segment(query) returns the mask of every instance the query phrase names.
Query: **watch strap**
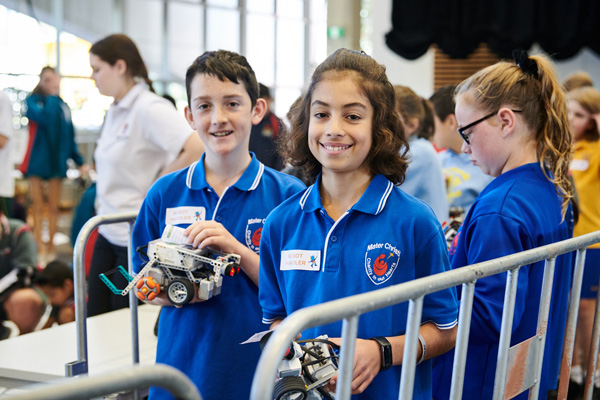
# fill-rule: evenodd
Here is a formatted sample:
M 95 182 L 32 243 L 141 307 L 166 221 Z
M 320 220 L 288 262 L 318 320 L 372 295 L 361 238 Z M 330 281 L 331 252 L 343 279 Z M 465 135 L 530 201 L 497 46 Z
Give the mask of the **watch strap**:
M 377 342 L 380 346 L 381 355 L 381 359 L 380 372 L 384 371 L 388 369 L 392 366 L 393 359 L 392 352 L 392 347 L 390 343 L 386 338 L 382 336 L 374 337 L 369 339 Z

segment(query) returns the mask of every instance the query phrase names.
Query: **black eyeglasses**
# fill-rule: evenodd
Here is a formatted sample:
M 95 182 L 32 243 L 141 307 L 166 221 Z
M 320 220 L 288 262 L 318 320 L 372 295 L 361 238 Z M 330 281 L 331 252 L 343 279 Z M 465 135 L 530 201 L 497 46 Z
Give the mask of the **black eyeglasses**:
M 463 140 L 469 145 L 470 145 L 470 137 L 472 133 L 472 132 L 468 134 L 463 133 L 470 128 L 495 115 L 500 111 L 498 110 L 487 115 L 463 127 L 457 129 Z M 520 113 L 522 111 L 520 110 L 510 110 L 516 113 Z

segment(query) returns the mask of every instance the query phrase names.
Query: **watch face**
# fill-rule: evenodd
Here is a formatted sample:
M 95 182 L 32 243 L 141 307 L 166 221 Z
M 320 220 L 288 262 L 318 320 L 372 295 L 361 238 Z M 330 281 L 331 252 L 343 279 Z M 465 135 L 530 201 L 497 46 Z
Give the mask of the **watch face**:
M 369 340 L 374 340 L 380 345 L 381 353 L 381 362 L 380 371 L 388 370 L 392 365 L 393 360 L 391 343 L 390 345 L 389 341 L 384 337 L 374 337 Z

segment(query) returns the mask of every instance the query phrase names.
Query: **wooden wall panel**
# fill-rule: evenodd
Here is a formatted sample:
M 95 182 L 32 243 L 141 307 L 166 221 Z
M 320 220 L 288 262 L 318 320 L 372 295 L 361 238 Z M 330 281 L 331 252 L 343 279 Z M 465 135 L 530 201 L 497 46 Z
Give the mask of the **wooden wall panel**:
M 442 51 L 435 45 L 433 46 L 435 50 L 434 69 L 434 91 L 446 85 L 457 84 L 479 70 L 485 67 L 495 63 L 499 60 L 498 56 L 491 52 L 486 44 L 480 44 L 476 50 L 465 59 L 452 59 Z

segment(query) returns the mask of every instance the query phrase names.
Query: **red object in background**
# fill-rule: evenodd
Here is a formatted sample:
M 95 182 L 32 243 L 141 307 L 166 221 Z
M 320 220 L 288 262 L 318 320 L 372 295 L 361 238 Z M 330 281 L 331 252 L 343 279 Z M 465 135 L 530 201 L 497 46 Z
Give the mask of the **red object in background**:
M 85 275 L 87 278 L 89 271 L 90 267 L 96 240 L 97 240 L 98 236 L 98 229 L 96 228 L 91 233 L 87 242 L 84 252 L 84 257 Z

